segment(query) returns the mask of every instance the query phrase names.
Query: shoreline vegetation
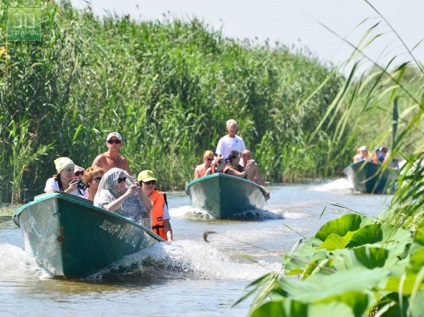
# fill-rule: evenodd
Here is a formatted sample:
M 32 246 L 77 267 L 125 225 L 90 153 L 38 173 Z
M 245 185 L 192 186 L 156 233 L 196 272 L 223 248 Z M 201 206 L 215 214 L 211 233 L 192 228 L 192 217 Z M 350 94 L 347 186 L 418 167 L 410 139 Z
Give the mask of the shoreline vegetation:
M 405 46 L 409 61 L 405 61 L 405 56 L 393 56 L 387 66 L 383 67 L 374 62 L 375 68 L 348 83 L 355 75 L 356 64 L 345 84 L 350 89 L 349 100 L 344 100 L 347 104 L 334 112 L 343 112 L 339 125 L 350 122 L 353 128 L 351 142 L 354 137 L 374 133 L 374 143 L 368 143 L 369 148 L 376 149 L 375 144 L 390 144 L 390 157 L 403 159 L 395 193 L 386 211 L 375 217 L 369 217 L 365 213 L 348 210 L 338 218 L 327 222 L 311 237 L 301 237 L 291 251 L 284 254 L 282 261 L 282 271 L 269 273 L 252 282 L 246 289 L 246 294 L 233 305 L 254 297 L 248 317 L 271 316 L 359 316 L 363 317 L 382 316 L 388 317 L 403 316 L 416 317 L 421 316 L 424 309 L 424 215 L 423 211 L 424 199 L 424 157 L 423 126 L 424 94 L 422 89 L 424 81 L 424 72 L 421 61 L 417 61 L 412 50 Z M 368 30 L 352 56 L 367 58 L 362 49 L 384 34 L 378 32 L 378 22 Z M 365 0 L 371 9 L 391 28 L 390 24 L 369 1 Z M 340 104 L 342 93 L 335 99 L 334 104 Z M 400 65 L 393 64 L 397 60 L 403 60 Z M 368 130 L 375 125 L 380 130 Z M 402 39 L 398 37 L 399 43 L 404 44 Z
M 200 162 L 203 152 L 208 149 L 214 150 L 219 138 L 226 133 L 225 122 L 232 117 L 239 122 L 239 132 L 261 167 L 264 179 L 269 182 L 294 182 L 307 178 L 323 178 L 339 175 L 352 154 L 342 150 L 349 133 L 337 134 L 337 120 L 325 120 L 320 133 L 311 137 L 344 81 L 332 66 L 325 65 L 305 51 L 292 51 L 284 46 L 257 45 L 223 37 L 220 31 L 211 30 L 199 20 L 138 22 L 129 17 L 112 16 L 96 17 L 93 12 L 73 9 L 68 1 L 63 1 L 59 4 L 40 2 L 42 10 L 42 42 L 9 42 L 0 55 L 0 100 L 2 107 L 0 118 L 0 149 L 5 159 L 0 162 L 0 202 L 24 202 L 43 191 L 45 180 L 55 173 L 53 159 L 62 156 L 68 156 L 81 166 L 88 167 L 98 154 L 105 151 L 105 136 L 112 131 L 119 131 L 123 136 L 125 144 L 121 153 L 127 158 L 134 173 L 144 169 L 154 169 L 161 181 L 161 190 L 181 190 L 192 177 L 194 167 Z M 0 23 L 3 31 L 7 18 L 7 9 L 12 2 L 2 0 Z M 6 46 L 6 33 L 0 32 L 0 48 Z
M 207 149 L 214 150 L 219 138 L 226 133 L 225 122 L 232 117 L 239 122 L 239 132 L 261 168 L 261 174 L 268 183 L 293 183 L 308 179 L 325 179 L 342 176 L 344 167 L 349 164 L 357 147 L 365 143 L 371 148 L 382 145 L 391 146 L 389 135 L 382 135 L 381 125 L 391 127 L 391 102 L 388 95 L 379 100 L 372 97 L 379 76 L 373 74 L 365 86 L 362 79 L 345 78 L 336 66 L 323 64 L 306 49 L 293 51 L 281 44 L 272 47 L 223 37 L 221 31 L 215 31 L 196 19 L 187 22 L 176 20 L 137 22 L 129 16 L 111 15 L 97 18 L 90 10 L 75 10 L 67 0 L 59 3 L 34 1 L 42 10 L 41 30 L 42 40 L 38 42 L 8 42 L 5 31 L 0 31 L 0 150 L 4 159 L 0 161 L 0 202 L 27 202 L 42 191 L 46 180 L 55 173 L 53 159 L 65 155 L 81 166 L 89 167 L 96 156 L 105 151 L 105 136 L 112 131 L 119 131 L 123 136 L 125 144 L 122 150 L 134 174 L 144 169 L 153 169 L 160 179 L 160 190 L 183 190 L 186 183 L 191 180 L 194 167 L 201 162 L 202 153 Z M 0 12 L 1 30 L 5 30 L 8 8 L 26 3 L 2 0 Z M 370 119 L 366 124 L 358 124 L 359 118 Z M 401 119 L 409 122 L 411 112 Z M 414 69 L 405 71 L 412 77 L 415 73 Z M 403 109 L 400 98 L 398 108 Z

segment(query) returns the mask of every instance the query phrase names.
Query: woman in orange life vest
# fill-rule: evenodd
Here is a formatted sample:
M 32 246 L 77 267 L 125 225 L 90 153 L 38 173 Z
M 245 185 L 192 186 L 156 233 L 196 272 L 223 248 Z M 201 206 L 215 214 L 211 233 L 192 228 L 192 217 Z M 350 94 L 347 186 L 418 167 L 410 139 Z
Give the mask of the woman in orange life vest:
M 173 235 L 171 226 L 170 221 L 170 217 L 167 203 L 166 194 L 157 190 L 155 187 L 157 180 L 152 170 L 142 170 L 138 175 L 137 179 L 142 187 L 142 189 L 145 194 L 150 200 L 152 204 L 151 216 L 152 226 L 152 231 L 159 235 L 164 239 L 168 241 L 173 241 Z
M 214 160 L 214 154 L 212 151 L 208 150 L 204 152 L 203 157 L 203 162 L 205 163 L 196 166 L 194 174 L 194 179 L 196 179 L 215 172 L 213 169 L 214 165 L 212 164 Z

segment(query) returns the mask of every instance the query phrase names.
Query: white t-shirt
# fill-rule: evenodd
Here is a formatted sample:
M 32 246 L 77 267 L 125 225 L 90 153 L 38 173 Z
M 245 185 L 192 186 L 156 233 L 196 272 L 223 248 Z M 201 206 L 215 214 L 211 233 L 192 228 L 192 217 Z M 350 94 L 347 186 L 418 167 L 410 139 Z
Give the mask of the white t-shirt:
M 217 146 L 216 150 L 216 154 L 221 155 L 222 155 L 223 158 L 227 159 L 231 151 L 237 151 L 240 153 L 246 149 L 244 141 L 242 138 L 236 135 L 233 139 L 227 135 L 226 135 L 220 139 Z
M 61 191 L 59 187 L 58 181 L 57 181 L 53 178 L 49 178 L 46 183 L 44 190 L 46 193 L 49 192 L 59 192 Z M 81 196 L 81 194 L 78 190 L 78 188 L 69 194 L 75 195 L 80 197 L 84 197 L 84 193 L 83 191 Z
M 164 220 L 169 220 L 170 218 L 169 209 L 168 211 L 168 206 L 165 202 L 164 208 L 163 215 Z

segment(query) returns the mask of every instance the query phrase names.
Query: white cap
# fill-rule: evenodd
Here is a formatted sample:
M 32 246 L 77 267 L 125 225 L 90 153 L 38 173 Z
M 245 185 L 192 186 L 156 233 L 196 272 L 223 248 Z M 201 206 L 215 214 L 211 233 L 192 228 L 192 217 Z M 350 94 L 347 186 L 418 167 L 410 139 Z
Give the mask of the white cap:
M 121 141 L 122 141 L 122 137 L 121 136 L 118 132 L 112 132 L 108 134 L 106 141 L 110 140 L 112 137 L 116 137 Z
M 367 151 L 367 147 L 366 146 L 362 146 L 358 149 L 360 149 L 360 151 Z

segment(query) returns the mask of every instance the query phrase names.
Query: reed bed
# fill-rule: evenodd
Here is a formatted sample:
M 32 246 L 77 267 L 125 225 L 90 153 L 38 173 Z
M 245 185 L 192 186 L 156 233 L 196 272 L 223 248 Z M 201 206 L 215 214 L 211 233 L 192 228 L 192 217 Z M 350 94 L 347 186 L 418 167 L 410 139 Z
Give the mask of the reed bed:
M 203 151 L 215 148 L 219 138 L 226 133 L 225 122 L 232 117 L 239 122 L 239 132 L 261 167 L 264 178 L 270 182 L 293 182 L 308 178 L 321 178 L 340 175 L 350 153 L 341 152 L 349 131 L 340 136 L 337 144 L 330 142 L 335 136 L 336 123 L 325 122 L 322 132 L 312 140 L 310 136 L 321 120 L 342 84 L 342 78 L 331 65 L 325 65 L 305 51 L 293 51 L 282 45 L 274 47 L 224 38 L 220 32 L 209 28 L 196 18 L 190 21 L 168 20 L 149 22 L 138 22 L 128 16 L 95 17 L 89 10 L 81 11 L 73 9 L 67 1 L 59 3 L 41 2 L 42 14 L 42 42 L 10 42 L 1 56 L 0 101 L 2 110 L 0 118 L 0 148 L 3 158 L 0 164 L 0 201 L 24 201 L 41 192 L 46 179 L 55 173 L 53 161 L 58 156 L 70 156 L 78 165 L 89 167 L 96 155 L 106 150 L 105 138 L 109 131 L 119 131 L 123 136 L 125 144 L 121 152 L 129 161 L 131 170 L 135 174 L 144 169 L 152 169 L 157 173 L 161 190 L 181 190 L 192 176 L 194 166 L 200 162 Z M 25 2 L 3 1 L 0 21 L 4 26 L 8 8 Z M 6 33 L 0 33 L 0 47 L 6 47 Z M 338 160 L 327 161 L 334 153 L 338 153 Z

